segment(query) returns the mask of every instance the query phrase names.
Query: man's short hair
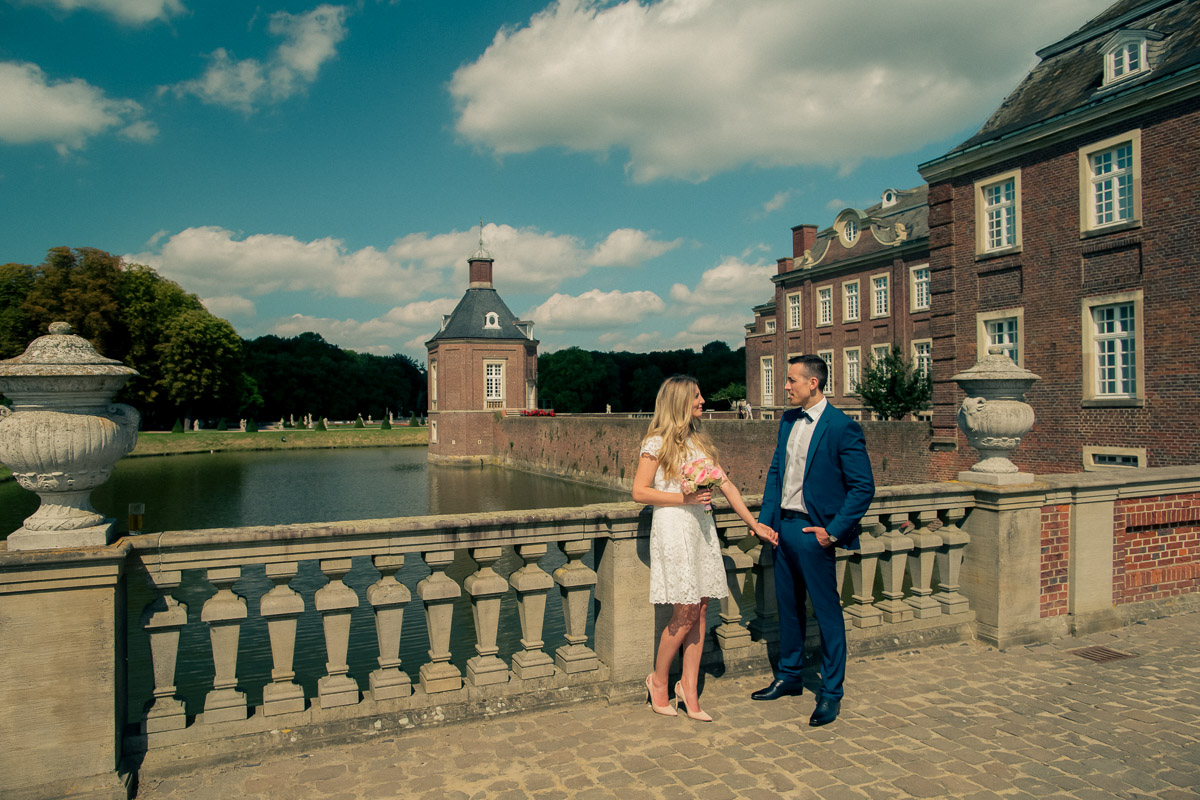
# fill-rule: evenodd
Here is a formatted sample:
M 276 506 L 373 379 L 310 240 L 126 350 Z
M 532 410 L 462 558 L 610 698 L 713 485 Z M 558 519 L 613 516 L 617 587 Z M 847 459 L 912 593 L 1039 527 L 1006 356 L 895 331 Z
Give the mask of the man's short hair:
M 828 379 L 828 366 L 824 359 L 819 356 L 810 354 L 798 355 L 788 358 L 788 365 L 800 364 L 808 377 L 814 377 L 818 379 L 818 390 L 823 393 Z

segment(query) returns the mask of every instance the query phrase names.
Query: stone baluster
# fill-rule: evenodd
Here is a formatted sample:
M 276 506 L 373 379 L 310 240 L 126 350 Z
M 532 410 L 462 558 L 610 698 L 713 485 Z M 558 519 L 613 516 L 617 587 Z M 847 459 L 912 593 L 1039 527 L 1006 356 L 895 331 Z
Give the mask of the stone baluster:
M 969 611 L 969 600 L 958 591 L 964 550 L 971 536 L 961 529 L 960 524 L 966 516 L 966 508 L 953 508 L 938 512 L 943 524 L 938 533 L 942 542 L 937 551 L 938 579 L 938 591 L 933 597 L 946 614 L 961 614 Z
M 910 606 L 903 602 L 903 583 L 908 553 L 913 548 L 913 542 L 900 532 L 900 528 L 907 520 L 907 515 L 902 513 L 880 515 L 885 529 L 880 539 L 883 546 L 883 551 L 880 557 L 880 568 L 883 579 L 883 600 L 877 604 L 886 623 L 899 623 L 913 620 L 913 612 Z
M 380 555 L 373 558 L 374 566 L 381 572 L 381 578 L 367 589 L 367 600 L 373 608 L 375 621 L 379 654 L 377 661 L 379 668 L 371 672 L 369 679 L 369 689 L 372 699 L 376 701 L 410 697 L 412 690 L 410 677 L 400 669 L 401 661 L 399 654 L 404 609 L 411 599 L 410 590 L 395 579 L 395 574 L 404 564 L 404 555 Z
M 512 657 L 512 672 L 518 679 L 528 680 L 553 676 L 555 669 L 553 661 L 544 651 L 542 636 L 548 592 L 555 580 L 537 564 L 547 554 L 548 548 L 545 543 L 518 545 L 516 550 L 525 565 L 511 574 L 509 582 L 516 593 L 522 634 L 521 643 L 524 649 Z
M 847 567 L 853 556 L 853 552 L 844 548 L 835 546 L 835 578 L 838 597 L 844 598 L 844 585 L 847 572 Z M 852 618 L 843 612 L 843 621 L 846 632 L 854 627 Z M 842 604 L 845 612 L 845 603 L 843 599 Z
M 911 595 L 904 601 L 913 609 L 915 619 L 928 619 L 942 615 L 942 608 L 933 597 L 932 581 L 934 564 L 937 552 L 942 543 L 941 537 L 930 529 L 929 525 L 938 518 L 934 509 L 916 511 L 913 516 L 914 527 L 905 535 L 914 545 L 908 556 L 908 565 Z
M 172 596 L 171 592 L 180 585 L 181 571 L 147 573 L 146 582 L 157 594 L 156 598 L 145 607 L 140 622 L 149 635 L 154 686 L 152 699 L 147 703 L 142 723 L 143 735 L 186 728 L 186 711 L 183 702 L 176 695 L 175 676 L 180 632 L 187 622 L 187 606 Z
M 454 601 L 461 595 L 461 587 L 443 571 L 454 561 L 454 550 L 422 553 L 423 560 L 430 569 L 432 573 L 417 584 L 417 591 L 424 604 L 430 648 L 428 654 L 430 660 L 419 669 L 419 681 L 427 694 L 462 689 L 462 678 L 459 670 L 450 663 L 451 653 L 449 645 L 451 633 Z
M 592 549 L 592 542 L 588 539 L 559 542 L 559 547 L 568 558 L 568 562 L 554 571 L 553 578 L 559 586 L 562 599 L 567 644 L 558 648 L 555 654 L 555 664 L 567 674 L 599 669 L 599 660 L 594 651 L 586 645 L 587 639 L 586 627 L 592 589 L 597 581 L 597 573 L 582 563 L 582 557 Z
M 508 589 L 508 582 L 493 570 L 493 565 L 502 555 L 502 547 L 473 548 L 471 555 L 478 566 L 477 571 L 465 578 L 464 587 L 470 596 L 476 636 L 476 655 L 468 660 L 466 667 L 467 679 L 472 685 L 479 686 L 508 682 L 509 676 L 508 667 L 498 656 L 497 635 L 502 597 Z
M 304 599 L 288 585 L 298 574 L 298 562 L 284 562 L 266 564 L 266 574 L 275 586 L 260 599 L 260 614 L 266 619 L 273 660 L 272 682 L 264 686 L 262 712 L 264 716 L 303 711 L 306 707 L 302 688 L 293 680 L 295 676 L 293 668 L 297 623 L 304 610 Z
M 315 603 L 317 610 L 321 613 L 327 658 L 326 675 L 318 680 L 318 696 L 321 708 L 358 704 L 360 698 L 357 682 L 348 675 L 349 670 L 347 659 L 352 610 L 358 606 L 359 599 L 356 593 L 343 583 L 342 579 L 351 569 L 353 561 L 349 558 L 321 560 L 320 569 L 330 581 L 315 593 Z
M 209 568 L 206 573 L 207 580 L 219 590 L 203 604 L 200 620 L 209 625 L 211 645 L 215 672 L 212 689 L 206 696 L 202 721 L 207 724 L 247 719 L 247 706 L 246 695 L 238 690 L 236 673 L 240 627 L 247 614 L 246 600 L 232 591 L 233 584 L 241 577 L 241 567 Z
M 720 532 L 725 544 L 722 553 L 729 594 L 720 601 L 720 623 L 715 630 L 716 643 L 723 650 L 729 650 L 750 646 L 752 642 L 750 631 L 742 625 L 741 603 L 748 575 L 754 566 L 754 558 L 739 545 L 747 539 L 748 531 L 744 525 L 736 524 L 722 528 Z
M 756 610 L 755 619 L 750 622 L 749 629 L 753 638 L 769 644 L 779 642 L 778 600 L 775 587 L 774 572 L 774 547 L 768 544 L 760 544 L 749 552 L 754 560 L 753 572 L 755 579 L 755 592 Z
M 878 515 L 867 515 L 862 518 L 858 550 L 852 552 L 850 560 L 850 571 L 854 589 L 852 601 L 845 609 L 845 614 L 855 627 L 868 628 L 881 625 L 883 620 L 882 611 L 874 604 L 874 586 L 880 557 L 883 552 L 883 543 L 875 534 L 883 530 Z

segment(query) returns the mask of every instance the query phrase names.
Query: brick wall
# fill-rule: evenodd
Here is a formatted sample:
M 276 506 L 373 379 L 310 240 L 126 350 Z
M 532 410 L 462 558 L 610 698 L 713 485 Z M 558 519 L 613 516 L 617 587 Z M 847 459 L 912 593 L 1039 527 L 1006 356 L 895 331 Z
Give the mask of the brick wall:
M 587 416 L 567 415 L 554 417 L 500 417 L 492 437 L 494 450 L 488 452 L 500 460 L 525 469 L 623 488 L 631 488 L 641 444 L 650 420 L 609 415 Z M 903 422 L 865 422 L 863 427 L 877 485 L 896 485 L 930 482 L 930 432 L 927 425 Z M 760 494 L 778 437 L 778 421 L 707 420 L 703 425 L 719 449 L 722 464 L 743 493 Z
M 1043 619 L 1068 613 L 1068 587 L 1070 515 L 1070 505 L 1042 506 L 1041 513 L 1041 556 L 1040 615 Z
M 1200 590 L 1200 493 L 1117 500 L 1115 507 L 1114 534 L 1114 603 L 1119 604 L 1176 596 Z

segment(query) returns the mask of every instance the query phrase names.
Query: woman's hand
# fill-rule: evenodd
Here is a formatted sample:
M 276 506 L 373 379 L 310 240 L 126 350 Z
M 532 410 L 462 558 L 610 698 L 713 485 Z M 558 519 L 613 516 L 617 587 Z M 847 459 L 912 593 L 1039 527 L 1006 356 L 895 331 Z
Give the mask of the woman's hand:
M 711 503 L 712 492 L 710 488 L 703 488 L 691 493 L 683 493 L 683 504 L 706 504 Z

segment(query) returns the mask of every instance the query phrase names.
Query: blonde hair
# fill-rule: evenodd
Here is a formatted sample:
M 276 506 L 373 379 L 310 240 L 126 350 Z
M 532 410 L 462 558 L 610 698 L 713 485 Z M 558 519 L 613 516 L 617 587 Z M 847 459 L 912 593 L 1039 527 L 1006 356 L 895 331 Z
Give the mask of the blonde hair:
M 688 457 L 689 449 L 695 449 L 714 461 L 718 460 L 717 449 L 708 435 L 700 429 L 699 420 L 691 414 L 698 386 L 696 379 L 686 375 L 676 375 L 664 380 L 657 394 L 654 414 L 643 443 L 656 435 L 662 437 L 662 445 L 657 457 L 665 479 L 669 481 L 679 476 L 684 459 Z

